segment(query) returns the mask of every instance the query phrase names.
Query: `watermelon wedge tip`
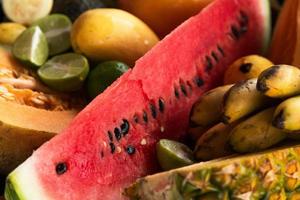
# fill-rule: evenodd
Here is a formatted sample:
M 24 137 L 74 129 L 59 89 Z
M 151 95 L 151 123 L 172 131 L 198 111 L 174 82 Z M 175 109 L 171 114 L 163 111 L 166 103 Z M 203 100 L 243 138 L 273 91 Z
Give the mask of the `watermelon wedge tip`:
M 143 57 L 137 61 L 135 67 L 123 75 L 105 91 L 91 102 L 85 109 L 78 114 L 67 129 L 34 152 L 32 156 L 9 175 L 6 183 L 5 194 L 6 200 L 80 200 L 84 199 L 93 200 L 118 200 L 127 199 L 122 194 L 123 189 L 140 177 L 154 173 L 158 171 L 158 167 L 155 154 L 155 146 L 157 141 L 162 138 L 179 140 L 185 137 L 185 132 L 188 126 L 190 110 L 195 101 L 206 91 L 222 83 L 222 76 L 227 67 L 235 60 L 240 57 L 251 54 L 260 54 L 267 46 L 270 34 L 269 0 L 216 0 L 200 13 L 185 22 L 159 43 Z

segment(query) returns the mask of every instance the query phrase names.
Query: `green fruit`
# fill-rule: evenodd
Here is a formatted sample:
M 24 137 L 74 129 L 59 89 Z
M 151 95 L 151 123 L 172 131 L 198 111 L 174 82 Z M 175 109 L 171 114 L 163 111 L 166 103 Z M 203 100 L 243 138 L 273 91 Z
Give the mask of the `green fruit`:
M 164 139 L 163 139 L 158 142 L 156 147 L 158 160 L 160 165 L 164 170 L 168 170 L 177 168 L 193 164 L 194 162 L 193 154 L 191 150 L 185 145 L 181 143 L 175 141 Z
M 108 61 L 102 63 L 98 65 L 93 69 L 91 71 L 88 77 L 87 84 L 88 93 L 91 98 L 95 98 L 97 95 L 101 93 L 109 86 L 119 77 L 129 69 L 129 67 L 125 64 L 121 62 L 115 61 Z
M 83 56 L 79 54 L 71 53 L 66 54 L 58 55 L 49 60 L 38 70 L 38 74 L 41 79 L 45 84 L 54 89 L 60 91 L 68 91 L 66 92 L 74 91 L 80 89 L 89 72 L 89 65 L 87 59 Z
M 48 57 L 48 53 L 49 51 L 46 37 L 39 27 L 35 26 L 34 26 L 30 28 L 29 28 L 22 33 L 16 40 L 13 46 L 13 47 L 12 51 L 14 56 L 26 64 L 30 65 L 31 66 L 38 67 L 44 64 Z
M 45 34 L 48 42 L 49 48 L 49 54 L 51 55 L 55 55 L 64 52 L 70 48 L 71 47 L 70 36 L 70 32 L 72 24 L 71 20 L 66 16 L 61 14 L 55 14 L 44 17 L 33 23 L 34 26 L 39 26 L 41 29 Z

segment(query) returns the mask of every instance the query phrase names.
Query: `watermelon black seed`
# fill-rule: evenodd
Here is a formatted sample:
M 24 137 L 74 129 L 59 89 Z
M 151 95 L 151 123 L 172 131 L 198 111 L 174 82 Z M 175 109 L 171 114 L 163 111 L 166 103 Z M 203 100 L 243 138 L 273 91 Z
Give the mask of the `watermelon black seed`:
M 111 153 L 114 153 L 115 151 L 115 147 L 114 143 L 109 143 L 111 149 Z
M 152 103 L 149 104 L 151 105 L 149 105 L 152 117 L 155 119 L 157 116 L 156 106 Z
M 145 123 L 148 123 L 148 116 L 146 111 L 143 111 L 143 119 Z
M 129 145 L 126 149 L 126 152 L 130 155 L 134 154 L 135 152 L 135 148 L 133 146 Z
M 164 111 L 165 107 L 164 100 L 161 98 L 160 97 L 158 102 L 159 108 L 159 110 L 162 114 Z
M 191 81 L 187 81 L 186 83 L 188 86 L 191 92 L 193 89 L 193 87 L 191 83 L 189 82 Z
M 187 91 L 185 86 L 183 82 L 181 82 L 180 85 L 181 90 L 184 95 L 187 96 Z
M 116 127 L 114 130 L 115 137 L 117 140 L 118 142 L 120 140 L 122 136 L 121 133 L 120 129 Z
M 218 45 L 217 44 L 217 48 L 219 52 L 220 52 L 223 57 L 225 56 L 224 50 Z
M 174 90 L 175 97 L 179 99 L 180 95 L 179 97 L 179 92 L 176 86 L 175 85 Z
M 111 132 L 112 131 L 108 131 L 108 136 L 110 141 L 113 141 L 113 136 Z
M 232 25 L 231 28 L 231 34 L 230 34 L 234 40 L 238 40 L 240 37 L 240 32 L 236 26 L 234 25 Z
M 217 52 L 212 51 L 211 55 L 218 64 L 219 60 L 219 59 L 216 53 Z
M 136 113 L 133 117 L 134 122 L 137 123 L 139 122 L 139 117 Z
M 205 59 L 205 65 L 206 71 L 210 71 L 213 67 L 212 61 L 210 57 L 208 56 L 206 56 Z
M 247 74 L 245 73 L 249 73 L 252 67 L 252 63 L 245 63 L 241 65 L 239 69 L 241 72 Z
M 102 159 L 104 156 L 104 152 L 102 150 L 100 154 L 101 156 Z
M 56 165 L 56 171 L 57 175 L 61 175 L 65 173 L 67 170 L 67 164 L 63 162 L 59 163 Z
M 121 128 L 121 132 L 123 135 L 124 137 L 129 131 L 130 126 L 128 120 L 124 119 L 123 118 L 123 122 L 120 127 Z
M 197 76 L 195 79 L 195 82 L 198 87 L 202 87 L 204 84 L 204 80 Z
M 247 27 L 249 23 L 249 19 L 247 14 L 243 11 L 240 11 L 240 20 L 239 18 L 240 26 L 243 27 Z

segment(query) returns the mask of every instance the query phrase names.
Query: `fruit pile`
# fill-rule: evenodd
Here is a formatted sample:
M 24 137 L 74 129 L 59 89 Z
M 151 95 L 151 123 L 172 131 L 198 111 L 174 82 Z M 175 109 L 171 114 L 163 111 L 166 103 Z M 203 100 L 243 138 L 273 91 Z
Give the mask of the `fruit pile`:
M 300 69 L 289 65 L 275 65 L 267 59 L 257 55 L 250 55 L 239 59 L 230 66 L 225 73 L 224 82 L 228 85 L 220 86 L 203 94 L 193 107 L 191 114 L 191 126 L 189 130 L 189 137 L 196 142 L 193 154 L 189 148 L 184 145 L 174 141 L 167 141 L 163 140 L 157 145 L 158 159 L 163 169 L 167 170 L 190 164 L 195 160 L 202 161 L 206 161 L 238 153 L 248 153 L 260 151 L 267 149 L 289 139 L 299 139 L 300 126 L 299 126 L 300 84 Z M 175 148 L 171 151 L 170 146 Z

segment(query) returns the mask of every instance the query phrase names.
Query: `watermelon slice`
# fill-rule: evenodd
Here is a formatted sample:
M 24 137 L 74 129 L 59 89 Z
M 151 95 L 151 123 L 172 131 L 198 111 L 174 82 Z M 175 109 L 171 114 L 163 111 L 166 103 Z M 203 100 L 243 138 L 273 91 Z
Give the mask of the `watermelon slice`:
M 222 75 L 226 67 L 239 57 L 251 54 L 260 53 L 267 45 L 270 33 L 269 4 L 267 0 L 217 0 L 199 14 L 185 22 L 168 36 L 137 62 L 134 69 L 125 74 L 103 93 L 93 101 L 78 115 L 64 132 L 43 145 L 26 161 L 8 176 L 5 194 L 7 200 L 94 200 L 98 199 L 113 200 L 125 199 L 122 194 L 122 189 L 127 186 L 139 177 L 156 172 L 158 170 L 154 147 L 159 138 L 179 139 L 183 138 L 188 124 L 189 115 L 192 105 L 201 94 L 222 82 Z

